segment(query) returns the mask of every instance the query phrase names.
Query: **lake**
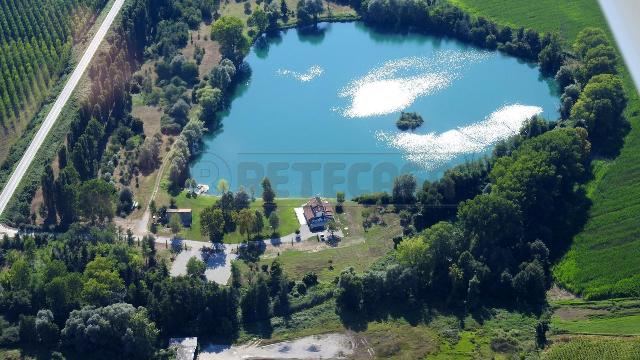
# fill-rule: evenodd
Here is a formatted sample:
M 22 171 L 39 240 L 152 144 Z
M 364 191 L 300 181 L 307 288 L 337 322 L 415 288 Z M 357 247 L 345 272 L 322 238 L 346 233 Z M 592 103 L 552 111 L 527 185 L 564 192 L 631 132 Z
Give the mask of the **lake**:
M 252 71 L 250 77 L 236 88 L 229 111 L 223 117 L 221 130 L 204 138 L 204 150 L 191 165 L 191 175 L 200 183 L 209 184 L 213 190 L 221 177 L 229 181 L 233 191 L 241 186 L 259 192 L 261 178 L 268 176 L 279 197 L 335 196 L 336 191 L 345 191 L 348 198 L 366 192 L 391 190 L 393 177 L 410 171 L 420 179 L 435 179 L 456 164 L 489 154 L 496 142 L 515 134 L 526 119 L 538 114 L 550 119 L 558 119 L 559 94 L 555 82 L 542 78 L 536 67 L 495 51 L 485 51 L 451 39 L 415 34 L 389 34 L 377 32 L 357 22 L 320 24 L 317 31 L 287 30 L 255 44 L 246 60 Z M 402 111 L 417 112 L 424 118 L 424 124 L 413 132 L 402 132 L 394 125 Z

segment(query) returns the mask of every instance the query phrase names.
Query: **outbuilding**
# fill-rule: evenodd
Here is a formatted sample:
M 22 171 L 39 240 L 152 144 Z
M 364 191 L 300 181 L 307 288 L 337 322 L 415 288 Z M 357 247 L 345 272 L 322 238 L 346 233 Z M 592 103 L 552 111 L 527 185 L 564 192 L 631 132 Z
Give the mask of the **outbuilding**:
M 176 213 L 179 217 L 183 226 L 186 227 L 191 227 L 192 221 L 192 210 L 183 208 L 181 209 L 167 209 L 166 214 L 167 220 L 168 220 Z

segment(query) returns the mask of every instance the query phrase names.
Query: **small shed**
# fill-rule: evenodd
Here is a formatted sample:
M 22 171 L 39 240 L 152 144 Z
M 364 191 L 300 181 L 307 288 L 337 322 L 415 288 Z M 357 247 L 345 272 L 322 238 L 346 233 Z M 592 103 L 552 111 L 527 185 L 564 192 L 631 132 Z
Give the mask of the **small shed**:
M 174 215 L 172 214 L 177 214 L 179 217 L 184 227 L 191 227 L 192 221 L 192 211 L 191 209 L 187 209 L 181 208 L 183 209 L 167 209 L 166 216 L 168 220 Z
M 169 347 L 175 347 L 177 351 L 176 352 L 176 360 L 194 360 L 196 356 L 196 352 L 198 343 L 197 337 L 187 337 L 185 338 L 171 338 L 169 342 Z

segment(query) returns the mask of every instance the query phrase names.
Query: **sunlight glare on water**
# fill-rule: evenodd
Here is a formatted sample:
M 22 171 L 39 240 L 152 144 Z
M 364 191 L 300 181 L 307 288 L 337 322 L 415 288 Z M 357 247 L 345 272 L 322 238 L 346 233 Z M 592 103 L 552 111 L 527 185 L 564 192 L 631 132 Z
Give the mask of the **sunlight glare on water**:
M 492 113 L 483 120 L 470 125 L 447 131 L 439 134 L 433 133 L 424 134 L 408 133 L 390 133 L 382 131 L 376 132 L 377 140 L 405 153 L 406 160 L 414 162 L 428 170 L 434 169 L 460 156 L 486 151 L 489 147 L 500 141 L 518 133 L 525 121 L 536 115 L 542 113 L 543 109 L 538 106 L 529 106 L 517 104 L 503 106 Z
M 297 72 L 292 70 L 284 69 L 278 69 L 276 74 L 283 76 L 288 76 L 292 77 L 297 80 L 303 82 L 308 82 L 313 80 L 321 75 L 324 71 L 324 69 L 317 65 L 312 65 L 314 66 L 309 67 L 306 72 L 302 73 Z
M 353 81 L 338 93 L 339 97 L 351 99 L 351 104 L 342 111 L 343 116 L 350 118 L 358 118 L 389 114 L 406 109 L 419 97 L 428 95 L 447 87 L 458 78 L 464 67 L 488 57 L 488 52 L 476 50 L 470 51 L 458 51 L 448 50 L 439 52 L 433 57 L 409 57 L 388 61 L 360 78 Z

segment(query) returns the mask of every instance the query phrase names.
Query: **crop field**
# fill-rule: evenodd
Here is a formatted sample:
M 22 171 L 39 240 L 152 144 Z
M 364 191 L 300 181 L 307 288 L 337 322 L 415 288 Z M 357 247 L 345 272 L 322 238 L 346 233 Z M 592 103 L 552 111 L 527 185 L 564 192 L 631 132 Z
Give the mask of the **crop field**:
M 572 360 L 576 359 L 585 360 L 630 360 L 640 358 L 640 340 L 597 337 L 582 337 L 570 339 L 566 342 L 560 342 L 553 345 L 543 354 L 542 359 L 547 360 Z
M 636 299 L 619 299 L 596 301 L 587 301 L 579 300 L 562 301 L 553 303 L 554 313 L 551 319 L 551 329 L 554 334 L 611 335 L 619 335 L 623 336 L 640 335 L 640 301 Z
M 640 125 L 640 100 L 627 69 L 621 66 L 620 71 L 629 101 L 625 114 L 632 128 L 618 157 L 605 163 L 599 161 L 594 180 L 588 185 L 592 206 L 589 219 L 582 232 L 576 236 L 571 248 L 554 270 L 554 275 L 558 281 L 571 290 L 582 294 L 589 298 L 600 298 L 620 296 L 640 296 L 640 214 Z M 504 24 L 515 24 L 543 31 L 558 31 L 567 43 L 573 42 L 577 33 L 585 27 L 594 26 L 609 29 L 596 0 L 570 0 L 564 1 L 544 0 L 538 1 L 512 0 L 507 7 L 504 0 L 450 0 L 451 2 L 476 15 L 486 16 Z

